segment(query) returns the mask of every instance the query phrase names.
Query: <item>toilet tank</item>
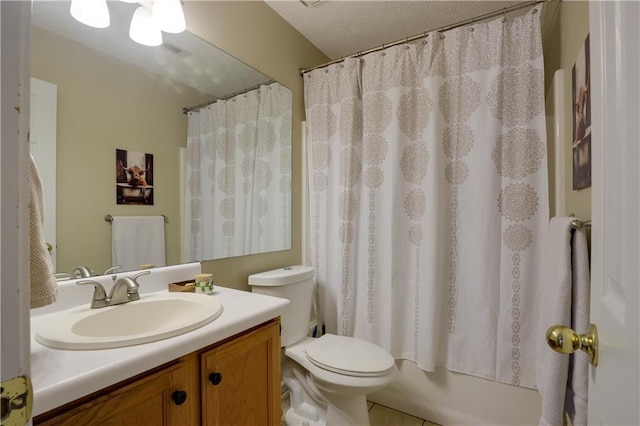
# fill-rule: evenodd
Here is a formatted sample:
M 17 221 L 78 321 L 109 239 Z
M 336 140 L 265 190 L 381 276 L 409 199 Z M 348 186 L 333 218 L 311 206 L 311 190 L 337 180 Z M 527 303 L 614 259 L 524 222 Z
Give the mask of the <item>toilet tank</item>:
M 307 336 L 309 329 L 310 312 L 312 304 L 312 297 L 315 280 L 313 267 L 297 265 L 264 272 L 248 276 L 248 283 L 251 287 L 253 292 L 287 299 L 291 302 L 290 309 L 281 316 L 282 331 L 281 336 L 281 346 L 287 346 Z

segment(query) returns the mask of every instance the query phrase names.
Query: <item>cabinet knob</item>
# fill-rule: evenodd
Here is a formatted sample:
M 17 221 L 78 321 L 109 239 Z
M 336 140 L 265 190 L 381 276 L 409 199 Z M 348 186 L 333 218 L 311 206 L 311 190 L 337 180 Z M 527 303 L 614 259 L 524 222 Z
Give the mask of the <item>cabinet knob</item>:
M 172 393 L 171 397 L 173 401 L 176 405 L 181 405 L 186 401 L 187 397 L 187 392 L 183 390 L 177 390 Z
M 213 372 L 215 373 L 210 373 L 209 377 L 208 377 L 210 382 L 214 385 L 219 385 L 222 380 L 222 374 L 218 372 Z

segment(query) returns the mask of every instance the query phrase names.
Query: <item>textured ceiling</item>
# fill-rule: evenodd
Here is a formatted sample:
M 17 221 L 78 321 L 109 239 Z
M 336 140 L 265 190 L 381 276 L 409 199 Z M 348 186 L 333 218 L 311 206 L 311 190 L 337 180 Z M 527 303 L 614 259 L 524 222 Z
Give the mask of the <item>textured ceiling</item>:
M 454 0 L 440 1 L 398 1 L 394 0 L 378 1 L 365 1 L 361 0 L 347 1 L 325 0 L 312 7 L 307 7 L 298 0 L 264 0 L 272 8 L 324 53 L 332 59 L 336 59 L 431 30 L 472 18 L 516 4 L 523 1 L 458 1 Z

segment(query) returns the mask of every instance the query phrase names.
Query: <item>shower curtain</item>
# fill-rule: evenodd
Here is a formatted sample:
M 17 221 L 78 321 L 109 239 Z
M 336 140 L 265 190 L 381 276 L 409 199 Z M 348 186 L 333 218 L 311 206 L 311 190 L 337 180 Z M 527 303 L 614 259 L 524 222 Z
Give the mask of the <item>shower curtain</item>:
M 411 360 L 428 372 L 437 366 L 515 385 L 533 388 L 535 363 L 538 284 L 542 278 L 542 259 L 548 221 L 548 210 L 543 65 L 538 7 L 522 16 L 477 24 L 442 33 L 434 32 L 418 42 L 396 46 L 304 74 L 309 173 L 311 249 L 327 331 L 366 339 L 389 350 L 394 357 Z
M 185 261 L 214 259 L 282 249 L 290 246 L 291 186 L 291 91 L 278 83 L 273 83 L 226 100 L 219 100 L 206 108 L 188 114 L 188 125 L 183 256 Z

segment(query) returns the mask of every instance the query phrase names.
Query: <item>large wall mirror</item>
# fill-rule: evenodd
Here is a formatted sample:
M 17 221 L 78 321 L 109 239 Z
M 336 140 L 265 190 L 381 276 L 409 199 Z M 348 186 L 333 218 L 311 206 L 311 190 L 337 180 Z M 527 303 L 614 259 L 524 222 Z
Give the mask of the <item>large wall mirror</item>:
M 45 186 L 45 229 L 58 273 L 70 273 L 81 265 L 100 275 L 112 267 L 112 226 L 104 216 L 165 216 L 166 265 L 196 261 L 291 249 L 291 91 L 263 74 L 186 31 L 180 34 L 164 34 L 163 46 L 151 47 L 140 45 L 128 38 L 130 21 L 138 4 L 108 2 L 112 25 L 105 29 L 90 28 L 74 20 L 69 14 L 69 1 L 34 1 L 32 19 L 32 110 L 31 149 Z M 144 196 L 137 202 L 118 204 L 117 179 L 130 164 L 122 164 L 122 151 L 147 159 L 141 167 L 152 181 L 153 205 Z

